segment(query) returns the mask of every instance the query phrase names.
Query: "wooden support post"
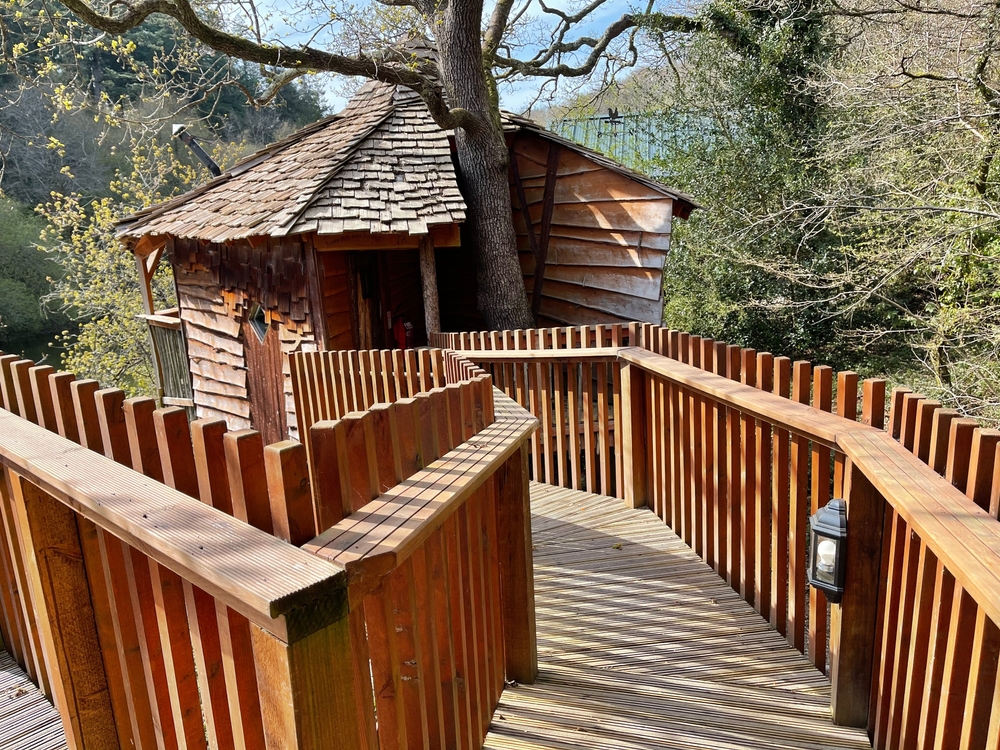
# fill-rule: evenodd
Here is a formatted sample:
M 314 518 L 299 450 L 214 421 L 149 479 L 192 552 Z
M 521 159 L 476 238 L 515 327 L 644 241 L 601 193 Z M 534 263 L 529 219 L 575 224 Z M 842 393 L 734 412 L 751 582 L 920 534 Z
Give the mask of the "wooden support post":
M 524 684 L 534 683 L 538 673 L 531 525 L 529 501 L 527 441 L 496 471 L 497 493 L 498 558 L 500 562 L 500 582 L 506 678 Z
M 32 579 L 33 601 L 51 683 L 54 702 L 59 711 L 70 748 L 118 748 L 119 744 L 88 580 L 83 559 L 83 553 L 74 513 L 71 509 L 18 475 L 10 473 L 14 512 L 19 516 L 26 563 Z
M 435 249 L 430 235 L 428 234 L 421 239 L 419 247 L 419 262 L 423 297 L 426 333 L 429 341 L 431 334 L 441 330 L 439 301 L 436 270 Z
M 624 496 L 626 507 L 635 508 L 646 506 L 648 497 L 647 456 L 647 414 L 645 374 L 639 367 L 626 363 L 621 366 L 622 438 L 623 452 Z
M 845 472 L 844 498 L 847 504 L 848 524 L 847 534 L 845 591 L 841 603 L 832 607 L 831 650 L 832 713 L 835 724 L 856 727 L 867 727 L 875 656 L 876 628 L 879 593 L 885 583 L 880 581 L 885 507 L 885 501 L 860 470 L 848 461 Z
M 317 750 L 328 748 L 343 750 L 360 750 L 363 744 L 359 734 L 358 712 L 363 700 L 371 700 L 371 696 L 358 696 L 355 690 L 349 619 L 344 618 L 294 643 L 286 643 L 255 625 L 250 625 L 266 747 L 270 750 Z

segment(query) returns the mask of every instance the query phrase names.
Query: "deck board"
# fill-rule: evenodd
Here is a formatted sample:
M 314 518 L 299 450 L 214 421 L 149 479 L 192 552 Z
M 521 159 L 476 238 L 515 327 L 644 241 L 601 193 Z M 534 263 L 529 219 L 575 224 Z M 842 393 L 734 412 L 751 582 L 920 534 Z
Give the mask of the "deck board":
M 58 712 L 26 675 L 8 653 L 0 648 L 0 747 L 4 750 L 64 750 L 68 745 Z
M 535 685 L 506 688 L 484 746 L 493 750 L 596 748 L 622 750 L 649 748 L 699 748 L 725 750 L 769 748 L 810 749 L 870 748 L 865 731 L 832 726 L 829 709 L 830 681 L 794 650 L 721 579 L 648 510 L 627 510 L 621 500 L 531 483 L 532 512 L 540 675 Z

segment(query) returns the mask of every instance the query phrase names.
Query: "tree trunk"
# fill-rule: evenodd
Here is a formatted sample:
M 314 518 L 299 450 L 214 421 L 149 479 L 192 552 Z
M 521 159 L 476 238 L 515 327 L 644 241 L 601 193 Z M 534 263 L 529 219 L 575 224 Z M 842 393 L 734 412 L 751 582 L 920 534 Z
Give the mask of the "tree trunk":
M 499 120 L 499 107 L 485 80 L 480 34 L 482 0 L 452 0 L 446 8 L 442 27 L 437 38 L 442 74 L 451 106 L 466 109 L 482 123 L 474 132 L 459 128 L 455 135 L 462 191 L 469 209 L 467 222 L 475 239 L 479 309 L 491 329 L 512 329 L 533 327 L 534 323 L 526 294 L 517 251 L 508 181 L 508 152 Z

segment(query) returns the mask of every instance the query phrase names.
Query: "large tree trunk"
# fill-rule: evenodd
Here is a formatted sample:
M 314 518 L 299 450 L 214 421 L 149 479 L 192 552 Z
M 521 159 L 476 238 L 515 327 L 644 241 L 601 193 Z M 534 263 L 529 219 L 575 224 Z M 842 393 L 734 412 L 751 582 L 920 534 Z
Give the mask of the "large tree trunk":
M 468 223 L 476 243 L 478 294 L 479 309 L 491 329 L 512 329 L 532 327 L 534 323 L 525 290 L 517 251 L 508 181 L 508 153 L 499 120 L 499 107 L 487 84 L 483 64 L 480 34 L 483 0 L 451 0 L 444 13 L 443 25 L 437 37 L 442 75 L 451 106 L 465 109 L 478 119 L 482 126 L 473 131 L 458 129 L 455 135 L 462 191 L 469 208 Z

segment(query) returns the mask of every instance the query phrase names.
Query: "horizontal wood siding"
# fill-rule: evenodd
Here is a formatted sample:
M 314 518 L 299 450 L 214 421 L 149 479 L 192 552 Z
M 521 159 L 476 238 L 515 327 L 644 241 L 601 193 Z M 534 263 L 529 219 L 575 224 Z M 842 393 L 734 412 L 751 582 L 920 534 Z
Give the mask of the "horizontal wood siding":
M 662 314 L 662 273 L 670 239 L 673 200 L 631 179 L 600 166 L 584 156 L 565 149 L 561 152 L 555 185 L 551 232 L 547 253 L 544 291 L 538 315 L 542 324 L 597 324 L 636 320 L 658 323 Z M 514 150 L 535 235 L 540 237 L 548 144 L 537 138 L 522 135 L 515 143 Z M 534 286 L 535 263 L 516 190 L 512 185 L 513 217 L 521 266 L 529 296 Z
M 273 385 L 280 390 L 285 407 L 289 438 L 298 436 L 287 355 L 296 351 L 313 351 L 318 349 L 310 315 L 303 241 L 300 237 L 271 240 L 266 246 L 240 242 L 229 245 L 206 244 L 188 240 L 170 240 L 168 248 L 174 268 L 181 318 L 189 349 L 189 363 L 198 417 L 224 418 L 231 429 L 244 429 L 252 426 L 252 416 L 247 384 L 247 369 L 242 328 L 245 317 L 259 302 L 280 337 L 282 357 L 281 379 Z M 334 265 L 324 265 L 324 272 L 346 281 L 346 268 L 339 275 Z M 335 286 L 334 296 L 343 299 L 347 295 L 337 294 Z
M 246 386 L 246 366 L 239 327 L 224 301 L 221 290 L 209 269 L 175 266 L 174 271 L 183 330 L 189 343 L 188 355 L 196 408 L 199 418 L 224 418 L 231 429 L 250 428 L 250 412 Z

